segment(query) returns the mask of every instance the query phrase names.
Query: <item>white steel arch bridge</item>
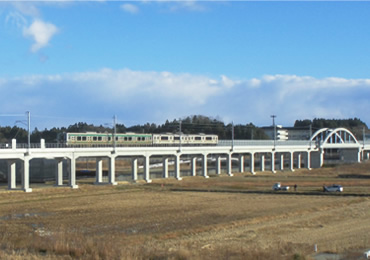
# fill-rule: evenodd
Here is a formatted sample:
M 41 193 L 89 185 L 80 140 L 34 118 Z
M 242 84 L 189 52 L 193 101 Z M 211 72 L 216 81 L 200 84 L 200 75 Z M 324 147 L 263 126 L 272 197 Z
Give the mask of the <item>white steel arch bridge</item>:
M 324 128 L 315 132 L 310 139 L 310 141 L 314 141 L 321 144 L 319 145 L 323 148 L 329 148 L 336 147 L 340 148 L 349 147 L 360 147 L 361 145 L 356 138 L 353 133 L 348 130 L 344 128 L 340 128 L 332 129 L 328 128 Z

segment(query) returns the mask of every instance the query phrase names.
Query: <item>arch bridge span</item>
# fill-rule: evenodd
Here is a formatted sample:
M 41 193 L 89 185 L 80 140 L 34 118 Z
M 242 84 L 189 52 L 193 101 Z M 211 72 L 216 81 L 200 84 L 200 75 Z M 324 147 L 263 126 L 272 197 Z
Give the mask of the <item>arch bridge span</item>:
M 354 134 L 347 129 L 343 128 L 329 129 L 331 128 L 324 128 L 315 132 L 310 139 L 310 141 L 315 141 L 315 143 L 320 143 L 320 146 L 325 148 L 326 147 L 331 147 L 336 146 L 340 148 L 343 147 L 354 146 L 352 147 L 357 147 L 361 146 Z

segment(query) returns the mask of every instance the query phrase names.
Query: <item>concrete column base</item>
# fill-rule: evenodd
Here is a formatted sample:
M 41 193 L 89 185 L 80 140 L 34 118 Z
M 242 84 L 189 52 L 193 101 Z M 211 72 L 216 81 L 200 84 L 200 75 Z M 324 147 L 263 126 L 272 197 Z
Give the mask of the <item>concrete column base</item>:
M 198 158 L 194 157 L 192 158 L 191 159 L 191 176 L 196 176 L 196 167 L 197 159 Z
M 275 152 L 274 152 L 272 153 L 271 154 L 271 171 L 272 173 L 276 173 L 275 166 Z
M 265 170 L 265 156 L 263 155 L 261 155 L 260 160 L 260 164 L 261 172 L 264 172 Z
M 16 161 L 8 161 L 8 188 L 9 190 L 16 189 Z
M 239 157 L 239 172 L 242 173 L 244 172 L 244 157 L 245 156 L 241 155 Z
M 282 153 L 280 156 L 280 171 L 283 171 L 284 169 L 284 156 Z
M 216 158 L 216 174 L 219 175 L 221 174 L 221 158 L 222 157 L 218 156 Z
M 132 161 L 132 179 L 135 183 L 138 179 L 138 175 L 137 172 L 138 174 L 137 158 L 133 158 Z
M 231 153 L 227 155 L 227 174 L 230 176 L 232 173 L 232 155 Z
M 60 185 L 56 184 L 52 186 L 57 188 L 59 187 L 61 188 L 70 187 L 67 185 Z M 94 182 L 94 184 L 95 184 L 95 183 Z
M 255 173 L 255 169 L 254 165 L 255 167 L 254 162 L 254 153 L 251 153 L 250 156 L 250 171 L 253 175 L 257 174 Z
M 203 154 L 202 159 L 202 174 L 204 178 L 208 178 L 209 177 L 208 174 L 208 167 L 207 158 L 207 154 Z
M 168 158 L 165 158 L 162 160 L 163 170 L 162 174 L 163 178 L 168 178 Z

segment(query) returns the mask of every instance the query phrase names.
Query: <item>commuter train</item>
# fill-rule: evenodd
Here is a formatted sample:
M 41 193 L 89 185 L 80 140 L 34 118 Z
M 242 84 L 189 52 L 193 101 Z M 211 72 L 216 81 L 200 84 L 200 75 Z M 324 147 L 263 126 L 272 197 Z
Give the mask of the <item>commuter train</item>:
M 85 133 L 66 133 L 65 140 L 67 146 L 102 146 L 113 145 L 115 136 L 115 144 L 118 146 L 157 146 L 165 145 L 163 146 L 180 145 L 218 145 L 218 135 L 200 134 L 176 134 L 168 133 L 162 134 L 128 133 L 118 133 L 114 135 L 110 133 L 87 132 Z

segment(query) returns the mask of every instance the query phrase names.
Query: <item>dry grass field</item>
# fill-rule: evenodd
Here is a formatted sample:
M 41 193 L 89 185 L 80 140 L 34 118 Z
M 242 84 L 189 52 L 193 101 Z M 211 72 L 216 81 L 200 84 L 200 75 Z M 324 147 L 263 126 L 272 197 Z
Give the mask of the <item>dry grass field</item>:
M 152 184 L 138 183 L 121 183 L 117 186 L 94 186 L 90 180 L 79 180 L 79 189 L 43 187 L 33 189 L 33 193 L 28 193 L 0 190 L 0 259 L 296 259 L 314 259 L 314 244 L 320 252 L 340 254 L 341 259 L 358 259 L 363 251 L 370 248 L 370 163 L 362 163 L 309 170 L 300 169 L 294 172 L 258 173 L 254 177 L 250 173 L 236 174 L 232 177 L 225 176 L 206 179 L 199 177 L 186 177 L 181 181 L 170 179 L 155 179 Z M 341 183 L 344 187 L 344 193 L 323 194 L 322 189 L 323 184 Z M 271 186 L 278 181 L 285 185 L 298 185 L 297 191 L 279 192 L 271 192 Z

